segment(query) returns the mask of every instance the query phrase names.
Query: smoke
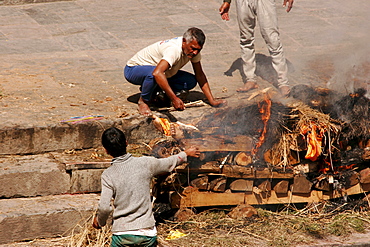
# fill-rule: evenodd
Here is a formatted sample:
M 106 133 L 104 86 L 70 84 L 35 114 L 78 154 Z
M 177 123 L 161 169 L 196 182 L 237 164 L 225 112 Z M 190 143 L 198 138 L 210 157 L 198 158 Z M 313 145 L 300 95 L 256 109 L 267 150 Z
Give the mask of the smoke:
M 364 0 L 354 1 L 334 0 L 329 0 L 320 3 L 320 7 L 313 9 L 314 2 L 306 6 L 304 2 L 296 3 L 297 8 L 301 5 L 305 12 L 307 20 L 303 25 L 308 25 L 307 29 L 310 34 L 301 34 L 302 31 L 298 31 L 297 38 L 301 40 L 301 44 L 303 48 L 301 61 L 292 61 L 295 67 L 300 69 L 301 72 L 308 74 L 308 83 L 314 86 L 324 86 L 337 92 L 343 94 L 353 93 L 357 88 L 363 88 L 368 91 L 367 96 L 370 96 L 369 74 L 370 66 L 370 47 L 369 43 L 370 39 L 370 16 L 368 12 L 370 5 L 370 1 Z M 304 35 L 302 40 L 300 35 Z

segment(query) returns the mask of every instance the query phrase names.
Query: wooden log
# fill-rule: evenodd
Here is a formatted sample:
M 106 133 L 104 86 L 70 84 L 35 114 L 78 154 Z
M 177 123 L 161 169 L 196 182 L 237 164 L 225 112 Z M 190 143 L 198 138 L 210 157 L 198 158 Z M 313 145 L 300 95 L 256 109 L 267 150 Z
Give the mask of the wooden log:
M 294 177 L 294 174 L 292 173 L 284 173 L 272 171 L 270 169 L 266 168 L 260 170 L 259 169 L 255 169 L 255 178 L 260 179 L 267 178 L 271 179 L 274 178 L 285 179 L 289 179 Z
M 198 173 L 220 173 L 221 170 L 220 165 L 218 161 L 208 161 L 203 164 L 197 165 L 189 165 L 188 163 L 184 163 L 176 167 L 175 170 L 180 173 L 185 173 L 189 172 Z
M 245 167 L 233 165 L 224 165 L 221 171 L 223 175 L 224 173 L 226 177 L 239 178 L 254 178 L 254 169 L 250 167 Z
M 259 189 L 263 192 L 270 192 L 271 190 L 271 182 L 268 180 L 263 181 L 259 186 L 258 184 L 258 189 Z
M 367 168 L 360 171 L 360 182 L 361 184 L 365 184 L 370 183 L 370 168 Z
M 208 190 L 209 186 L 208 180 L 208 176 L 203 176 L 198 178 L 197 178 L 191 181 L 190 184 L 191 186 L 196 188 L 200 190 Z
M 226 188 L 226 185 L 227 179 L 222 177 L 220 178 L 219 178 L 212 180 L 209 184 L 209 190 L 216 192 L 225 192 Z
M 274 190 L 276 194 L 286 194 L 288 192 L 289 186 L 289 181 L 285 180 L 281 180 L 283 181 L 279 181 L 274 187 L 273 190 Z
M 318 170 L 318 166 L 317 162 L 303 161 L 303 162 L 295 166 L 294 166 L 293 170 L 295 174 L 300 174 L 301 172 L 306 173 L 316 172 Z
M 194 146 L 198 146 L 201 152 L 214 151 L 251 151 L 253 148 L 253 141 L 251 137 L 242 135 L 244 136 L 237 136 L 233 137 L 225 136 L 207 136 L 206 138 L 188 139 L 183 139 L 182 141 L 186 149 L 187 147 Z
M 224 165 L 221 170 L 222 174 L 223 174 L 227 177 L 236 178 L 252 178 L 257 179 L 270 178 L 291 179 L 294 177 L 294 173 L 282 173 L 269 170 L 271 169 L 266 168 L 259 170 L 255 169 L 251 167 L 245 167 L 234 165 Z
M 248 204 L 252 205 L 273 204 L 302 203 L 320 202 L 323 200 L 327 200 L 342 197 L 345 195 L 350 195 L 361 194 L 370 191 L 370 183 L 364 184 L 359 183 L 350 188 L 340 191 L 342 192 L 334 191 L 325 192 L 314 190 L 306 194 L 295 194 L 290 191 L 283 196 L 272 190 L 269 197 L 261 197 L 260 195 L 253 193 L 226 193 L 204 192 L 199 191 L 195 188 L 190 187 L 186 187 L 182 193 L 180 194 L 176 192 L 171 193 L 170 198 L 170 203 L 173 208 L 186 207 L 220 206 L 227 205 L 231 205 Z
M 280 158 L 274 155 L 273 155 L 271 150 L 267 150 L 264 154 L 264 160 L 265 162 L 270 164 L 275 165 L 279 164 L 281 162 Z
M 321 180 L 320 178 L 314 186 L 316 189 L 324 191 L 330 191 L 330 186 L 329 182 L 327 178 L 321 178 Z
M 252 163 L 252 156 L 248 154 L 245 152 L 239 152 L 235 157 L 235 159 L 234 160 L 237 165 L 242 166 L 246 166 Z
M 350 175 L 345 178 L 346 183 L 345 187 L 348 188 L 353 186 L 359 183 L 360 181 L 360 177 L 359 173 L 358 173 L 354 171 L 352 171 Z
M 290 190 L 294 193 L 297 193 L 306 194 L 311 192 L 312 188 L 312 182 L 311 182 L 304 176 L 302 175 L 298 175 L 294 177 L 294 181 L 292 186 L 292 190 Z
M 230 184 L 230 190 L 233 192 L 251 192 L 253 188 L 253 180 L 238 179 L 234 181 Z

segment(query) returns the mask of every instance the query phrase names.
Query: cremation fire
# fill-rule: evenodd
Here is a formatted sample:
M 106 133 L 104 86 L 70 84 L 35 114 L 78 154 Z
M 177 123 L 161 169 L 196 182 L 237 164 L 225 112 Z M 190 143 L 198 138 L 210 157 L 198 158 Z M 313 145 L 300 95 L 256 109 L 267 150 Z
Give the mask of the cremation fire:
M 230 199 L 225 199 L 228 193 L 222 193 L 224 198 L 217 202 L 217 195 L 212 194 L 211 202 L 194 200 L 196 193 L 206 192 L 228 192 L 237 197 L 237 193 L 241 193 L 239 200 L 257 203 L 280 203 L 279 201 L 292 200 L 294 195 L 306 195 L 305 201 L 332 198 L 339 195 L 370 190 L 370 117 L 370 100 L 365 97 L 366 90 L 360 89 L 353 94 L 342 96 L 332 102 L 325 100 L 325 108 L 318 104 L 308 104 L 297 97 L 297 101 L 288 105 L 272 102 L 265 92 L 255 104 L 223 109 L 204 117 L 196 125 L 197 131 L 183 130 L 182 137 L 171 144 L 181 147 L 195 144 L 201 147 L 202 157 L 198 160 L 189 159 L 189 163 L 177 169 L 177 185 L 173 205 L 220 205 L 236 203 L 231 195 Z M 332 95 L 329 90 L 318 89 L 321 96 L 323 91 L 328 95 Z M 186 201 L 186 193 L 191 193 L 192 201 Z M 299 95 L 296 88 L 293 92 L 293 97 Z M 163 157 L 163 149 L 158 156 Z M 314 101 L 314 97 L 310 97 L 310 102 Z M 183 191 L 180 196 L 179 191 Z

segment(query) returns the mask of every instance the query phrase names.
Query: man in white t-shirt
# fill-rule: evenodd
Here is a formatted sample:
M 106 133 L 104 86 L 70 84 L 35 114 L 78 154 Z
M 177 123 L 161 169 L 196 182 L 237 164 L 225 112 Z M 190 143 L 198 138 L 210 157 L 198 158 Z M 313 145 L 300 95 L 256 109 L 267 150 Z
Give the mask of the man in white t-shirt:
M 159 90 L 164 92 L 171 102 L 173 107 L 178 110 L 185 110 L 184 102 L 179 97 L 179 92 L 184 91 L 188 91 L 194 88 L 198 82 L 210 105 L 217 106 L 227 102 L 223 100 L 216 100 L 212 95 L 207 78 L 202 69 L 201 62 L 201 56 L 200 52 L 203 47 L 205 40 L 205 36 L 202 30 L 192 27 L 187 30 L 182 37 L 178 37 L 171 39 L 157 42 L 141 50 L 130 59 L 125 66 L 124 73 L 126 80 L 135 85 L 140 85 L 141 95 L 138 103 L 140 113 L 146 116 L 150 116 L 151 112 L 148 104 L 153 100 L 155 92 Z M 180 70 L 187 62 L 191 61 L 195 75 L 185 71 Z

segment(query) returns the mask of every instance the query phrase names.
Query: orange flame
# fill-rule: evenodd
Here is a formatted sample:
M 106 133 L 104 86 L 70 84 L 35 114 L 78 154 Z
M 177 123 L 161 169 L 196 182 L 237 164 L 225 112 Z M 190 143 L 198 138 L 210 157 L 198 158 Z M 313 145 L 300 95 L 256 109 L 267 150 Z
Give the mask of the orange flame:
M 305 158 L 310 160 L 312 161 L 316 161 L 319 156 L 321 155 L 322 151 L 322 146 L 321 148 L 322 143 L 322 139 L 324 135 L 325 131 L 324 129 L 312 122 L 311 122 L 309 126 L 303 125 L 305 126 L 302 126 L 300 131 L 302 135 L 306 135 L 307 141 L 307 152 L 305 156 Z
M 158 117 L 154 115 L 153 116 L 153 121 L 156 128 L 162 132 L 167 136 L 171 136 L 171 124 L 168 119 Z
M 261 134 L 259 138 L 259 140 L 255 147 L 252 151 L 252 155 L 254 155 L 257 153 L 259 146 L 260 148 L 265 141 L 265 137 L 267 132 L 267 125 L 271 115 L 271 107 L 272 103 L 267 94 L 264 94 L 264 101 L 259 103 L 258 105 L 259 109 L 259 111 L 261 114 L 261 118 L 263 122 L 264 126 L 262 130 L 261 129 Z

